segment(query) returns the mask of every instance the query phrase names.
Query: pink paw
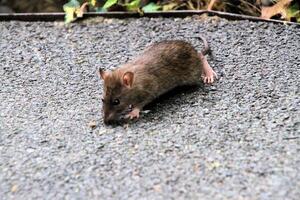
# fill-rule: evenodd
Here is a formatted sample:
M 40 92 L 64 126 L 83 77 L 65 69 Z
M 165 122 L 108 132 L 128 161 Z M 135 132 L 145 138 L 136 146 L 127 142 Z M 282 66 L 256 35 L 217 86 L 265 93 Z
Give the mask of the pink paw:
M 210 68 L 211 69 L 204 70 L 204 72 L 203 72 L 201 77 L 202 77 L 203 82 L 206 83 L 210 84 L 214 82 L 215 79 L 213 78 L 217 78 L 217 74 Z
M 131 120 L 135 118 L 139 118 L 139 115 L 140 109 L 136 108 L 134 108 L 130 113 L 126 115 L 126 118 L 132 119 Z

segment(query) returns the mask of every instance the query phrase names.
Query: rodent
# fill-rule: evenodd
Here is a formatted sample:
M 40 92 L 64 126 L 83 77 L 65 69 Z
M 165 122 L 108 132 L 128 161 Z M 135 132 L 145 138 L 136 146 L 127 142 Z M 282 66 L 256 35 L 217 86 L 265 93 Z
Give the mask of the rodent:
M 171 90 L 176 87 L 186 85 L 196 85 L 201 82 L 201 78 L 204 83 L 213 83 L 217 75 L 208 63 L 205 55 L 210 51 L 207 41 L 201 35 L 200 37 L 204 43 L 204 49 L 199 54 L 196 50 L 190 43 L 182 40 L 168 40 L 155 43 L 145 48 L 143 52 L 135 58 L 112 71 L 106 70 L 99 68 L 98 73 L 99 77 L 104 80 L 103 111 L 105 124 L 110 124 L 127 119 L 139 118 L 139 114 L 143 107 L 159 96 Z

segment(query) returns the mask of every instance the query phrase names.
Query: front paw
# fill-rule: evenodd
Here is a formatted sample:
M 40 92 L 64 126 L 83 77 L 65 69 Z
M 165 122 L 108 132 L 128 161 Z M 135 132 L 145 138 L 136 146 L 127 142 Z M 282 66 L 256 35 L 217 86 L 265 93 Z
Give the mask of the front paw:
M 134 108 L 130 113 L 126 115 L 126 118 L 132 119 L 131 120 L 135 118 L 139 118 L 140 109 L 136 108 Z

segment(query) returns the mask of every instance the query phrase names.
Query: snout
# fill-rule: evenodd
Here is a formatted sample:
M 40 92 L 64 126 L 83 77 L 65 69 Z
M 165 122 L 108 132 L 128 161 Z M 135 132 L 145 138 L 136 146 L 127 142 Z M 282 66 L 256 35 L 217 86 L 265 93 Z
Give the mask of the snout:
M 110 125 L 117 124 L 121 123 L 122 119 L 123 118 L 118 115 L 119 114 L 111 113 L 105 113 L 104 116 L 104 122 L 106 125 Z
M 121 124 L 125 122 L 126 120 L 125 115 L 120 115 L 113 113 L 105 113 L 104 116 L 104 121 L 105 125 L 112 125 Z
M 106 125 L 110 125 L 115 124 L 118 122 L 116 120 L 108 119 L 104 119 L 104 124 Z
M 114 117 L 113 113 L 105 113 L 104 116 L 104 122 L 107 126 L 108 125 L 115 123 L 116 121 Z

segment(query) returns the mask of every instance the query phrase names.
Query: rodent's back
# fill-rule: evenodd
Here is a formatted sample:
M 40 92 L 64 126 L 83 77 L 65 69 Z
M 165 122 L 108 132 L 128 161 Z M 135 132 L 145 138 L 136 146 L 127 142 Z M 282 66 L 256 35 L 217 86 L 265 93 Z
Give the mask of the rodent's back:
M 178 40 L 171 40 L 169 41 L 164 41 L 153 44 L 146 48 L 142 54 L 132 61 L 133 65 L 140 66 L 135 69 L 137 76 L 142 76 L 150 81 L 160 85 L 156 87 L 158 87 L 164 92 L 178 86 L 183 85 L 187 85 L 199 83 L 201 78 L 201 61 L 198 53 L 192 45 L 184 41 Z M 152 78 L 150 79 L 146 78 L 145 76 Z
M 155 75 L 157 77 L 167 78 L 167 77 L 175 79 L 184 83 L 185 82 L 190 80 L 192 75 L 196 75 L 198 81 L 201 73 L 201 61 L 198 53 L 194 47 L 189 43 L 179 40 L 169 40 L 155 43 L 146 48 L 142 54 L 134 61 L 134 63 L 144 65 L 144 69 L 147 73 Z

